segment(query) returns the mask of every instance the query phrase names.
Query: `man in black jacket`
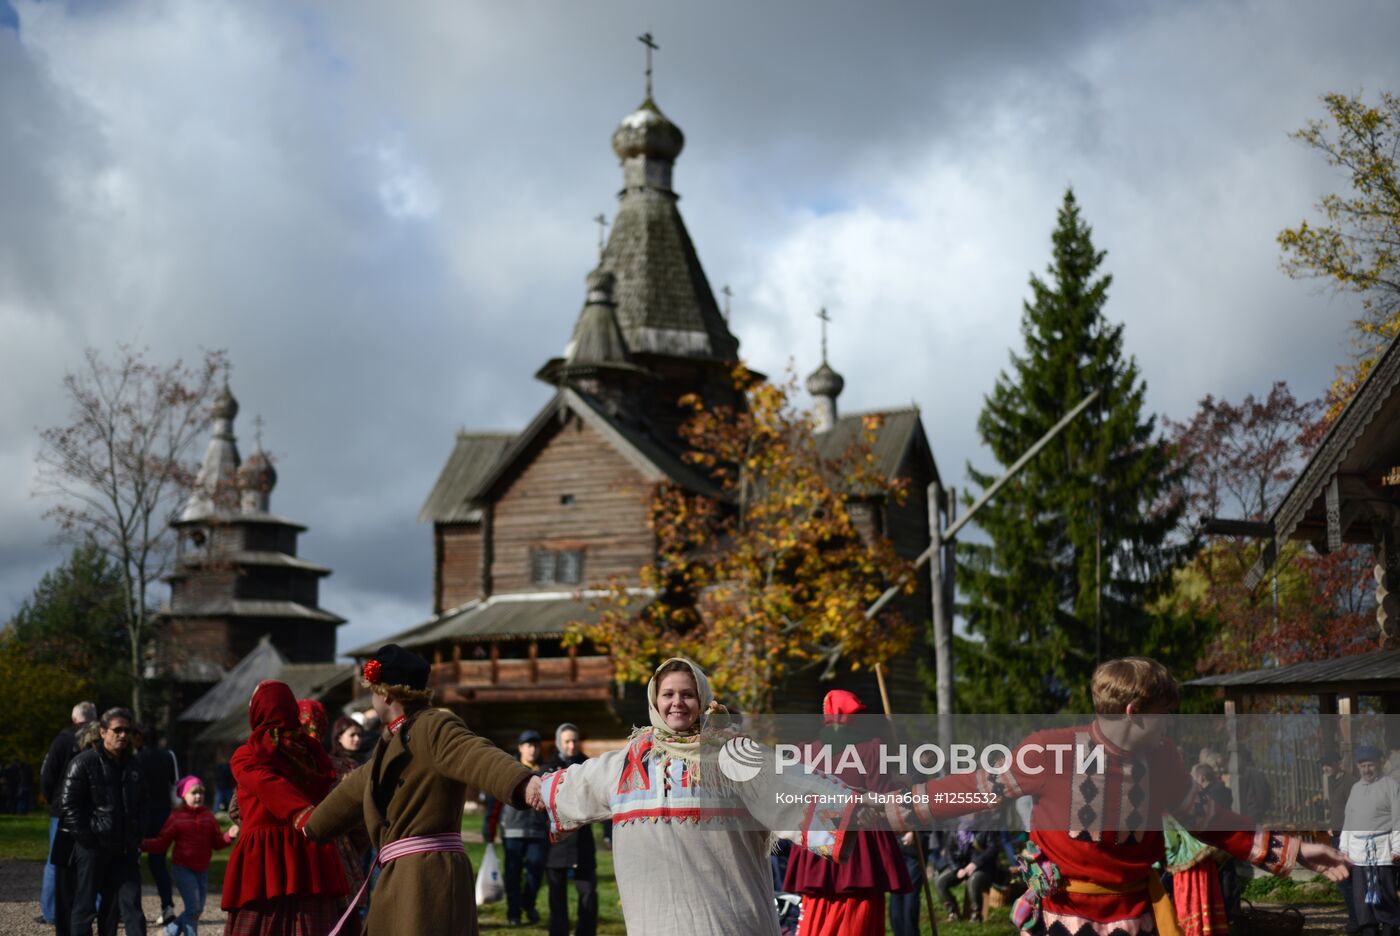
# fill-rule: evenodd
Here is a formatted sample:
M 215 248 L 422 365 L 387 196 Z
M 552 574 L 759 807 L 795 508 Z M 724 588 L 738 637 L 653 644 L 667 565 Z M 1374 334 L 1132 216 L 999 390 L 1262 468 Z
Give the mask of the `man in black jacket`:
M 127 708 L 112 708 L 102 714 L 99 742 L 73 757 L 65 773 L 60 800 L 60 823 L 63 833 L 72 837 L 72 860 L 77 879 L 71 919 L 71 936 L 90 936 L 92 923 L 98 917 L 98 936 L 115 936 L 119 916 L 128 936 L 146 936 L 146 923 L 142 913 L 139 862 L 143 812 L 143 787 L 141 775 L 129 748 L 133 717 Z M 101 899 L 100 919 L 96 906 Z
M 586 825 L 550 845 L 546 860 L 546 875 L 549 893 L 549 936 L 569 936 L 568 876 L 572 869 L 578 901 L 576 936 L 592 936 L 596 933 L 598 909 L 596 887 L 596 847 L 591 825 Z M 580 749 L 579 731 L 575 725 L 564 722 L 555 731 L 556 753 L 544 769 L 548 772 L 563 769 L 587 759 Z
M 59 870 L 51 860 L 59 825 L 59 803 L 61 783 L 68 764 L 78 752 L 77 733 L 96 719 L 96 708 L 93 702 L 83 701 L 74 706 L 71 715 L 71 724 L 60 731 L 53 741 L 40 769 L 40 789 L 49 805 L 50 819 L 49 833 L 50 849 L 50 860 L 44 864 L 41 894 L 41 913 L 43 922 L 53 924 L 62 917 L 62 932 L 66 931 L 70 909 L 66 906 L 59 908 L 56 889 Z

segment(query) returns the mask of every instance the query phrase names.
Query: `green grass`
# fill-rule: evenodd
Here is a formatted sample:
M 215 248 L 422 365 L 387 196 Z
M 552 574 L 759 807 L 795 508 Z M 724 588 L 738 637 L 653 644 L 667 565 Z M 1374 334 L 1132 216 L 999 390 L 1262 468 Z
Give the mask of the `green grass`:
M 0 814 L 0 860 L 45 860 L 48 849 L 48 816 L 44 812 L 23 817 Z M 598 853 L 599 933 L 603 936 L 621 936 L 626 933 L 615 879 L 612 853 L 599 847 Z M 504 901 L 478 908 L 483 931 L 507 930 L 520 936 L 547 936 L 547 886 L 542 888 L 536 905 L 544 918 L 540 926 L 507 927 Z M 939 935 L 946 936 L 1011 936 L 1016 932 L 1005 915 L 990 924 L 954 923 L 941 922 L 943 914 L 940 909 Z M 230 849 L 215 852 L 210 869 L 211 896 L 220 893 Z M 479 868 L 484 845 L 470 842 L 467 847 L 474 868 Z M 1266 898 L 1261 894 L 1259 899 L 1277 903 L 1289 898 L 1270 893 Z M 922 933 L 932 934 L 925 914 L 921 911 Z M 1271 882 L 1272 878 L 1253 881 L 1250 888 L 1257 888 Z M 142 861 L 143 870 L 149 884 L 149 873 Z M 571 909 L 576 903 L 571 892 Z M 468 827 L 479 829 L 479 822 Z
M 0 815 L 0 860 L 22 860 L 45 861 L 48 855 L 48 832 L 49 818 L 47 813 L 32 813 L 28 816 Z M 214 854 L 210 870 L 210 892 L 218 892 L 221 888 L 225 869 L 227 865 L 229 849 L 225 849 Z M 143 875 L 147 883 L 153 883 L 143 860 Z
M 49 815 L 44 811 L 23 816 L 9 815 L 0 815 L 0 860 L 28 860 L 43 861 L 47 859 L 49 846 L 48 837 Z
M 1256 903 L 1307 904 L 1342 904 L 1342 898 L 1336 886 L 1328 880 L 1321 878 L 1312 881 L 1302 882 L 1270 875 L 1253 878 L 1246 886 L 1243 893 L 1244 898 Z
M 604 936 L 619 936 L 626 933 L 615 879 L 612 853 L 599 847 L 597 851 L 599 916 L 598 932 Z M 523 936 L 547 936 L 548 885 L 542 884 L 536 904 L 542 918 L 538 926 L 507 927 L 505 900 L 477 908 L 481 928 L 485 933 L 499 928 Z M 467 850 L 474 869 L 480 868 L 485 844 L 467 843 Z M 571 918 L 576 905 L 572 885 L 570 885 Z M 498 844 L 496 851 L 498 860 L 503 860 L 502 851 Z
M 619 936 L 626 933 L 615 880 L 612 853 L 598 848 L 599 933 L 605 936 Z M 478 911 L 482 932 L 505 930 L 521 936 L 547 936 L 547 911 L 548 893 L 547 886 L 542 886 L 537 902 L 542 918 L 540 926 L 507 927 L 504 901 L 479 907 Z M 940 909 L 939 936 L 1013 936 L 1016 932 L 1009 919 L 1009 910 L 1001 910 L 997 919 L 985 924 L 964 922 L 956 923 L 943 922 L 945 912 Z M 470 842 L 467 847 L 474 868 L 479 868 L 484 845 Z M 921 911 L 921 933 L 931 934 L 926 912 Z M 571 915 L 576 904 L 571 888 Z M 497 847 L 497 858 L 502 858 L 501 849 Z M 961 888 L 955 890 L 955 894 L 961 898 Z

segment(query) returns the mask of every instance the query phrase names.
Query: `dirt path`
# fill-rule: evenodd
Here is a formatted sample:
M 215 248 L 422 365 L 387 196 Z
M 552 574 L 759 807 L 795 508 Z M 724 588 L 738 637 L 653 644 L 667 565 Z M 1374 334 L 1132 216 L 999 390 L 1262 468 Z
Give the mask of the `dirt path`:
M 1345 933 L 1348 916 L 1343 904 L 1312 904 L 1308 905 L 1295 905 L 1304 917 L 1305 923 L 1303 932 L 1304 936 L 1334 936 Z M 1284 905 L 1256 903 L 1256 907 L 1262 910 L 1280 911 L 1284 909 Z
M 39 912 L 39 897 L 41 882 L 41 864 L 34 861 L 0 860 L 0 934 L 7 936 L 53 936 L 53 928 L 33 921 Z M 1306 921 L 1305 936 L 1333 936 L 1344 933 L 1347 916 L 1341 905 L 1299 905 Z M 223 931 L 224 915 L 217 905 L 217 894 L 213 894 L 200 923 L 202 933 L 217 934 Z M 149 922 L 159 910 L 159 901 L 153 887 L 147 886 L 143 893 L 143 905 Z M 1279 905 L 1257 904 L 1262 909 L 1281 910 Z M 151 925 L 147 931 L 152 936 L 161 936 L 158 929 Z
M 38 861 L 0 860 L 0 934 L 7 936 L 53 936 L 54 928 L 34 921 L 39 914 L 42 866 Z M 201 933 L 219 934 L 223 931 L 224 915 L 218 906 L 218 894 L 211 894 L 200 923 Z M 149 923 L 159 911 L 159 899 L 153 886 L 147 886 L 143 891 L 143 904 L 148 925 L 148 936 L 160 936 L 160 929 Z M 176 896 L 177 908 L 180 902 Z

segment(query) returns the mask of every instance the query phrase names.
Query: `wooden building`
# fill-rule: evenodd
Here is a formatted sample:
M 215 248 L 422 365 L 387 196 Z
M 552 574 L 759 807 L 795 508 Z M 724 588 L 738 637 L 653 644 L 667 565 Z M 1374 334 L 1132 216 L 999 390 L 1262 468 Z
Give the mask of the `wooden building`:
M 650 496 L 658 483 L 674 483 L 699 494 L 718 494 L 710 479 L 682 461 L 679 397 L 696 392 L 712 404 L 737 402 L 731 375 L 740 347 L 718 306 L 678 209 L 671 176 L 685 137 L 649 97 L 623 120 L 611 139 L 624 174 L 616 217 L 597 268 L 587 275 L 585 299 L 562 354 L 547 361 L 535 375 L 557 391 L 531 423 L 517 434 L 461 432 L 418 519 L 432 525 L 434 548 L 432 616 L 419 625 L 349 651 L 360 660 L 392 641 L 431 657 L 439 698 L 462 711 L 477 729 L 501 740 L 528 726 L 546 731 L 559 721 L 574 721 L 594 738 L 619 738 L 645 718 L 641 687 L 614 684 L 610 659 L 594 646 L 561 647 L 566 625 L 590 615 L 588 586 L 617 576 L 637 582 L 639 569 L 654 557 L 656 544 L 647 526 Z M 916 408 L 884 411 L 874 453 L 887 474 L 909 478 L 912 494 L 903 505 L 869 500 L 856 507 L 864 534 L 891 537 L 904 556 L 916 556 L 930 541 L 925 486 L 938 479 L 936 465 Z M 819 446 L 830 455 L 844 451 L 861 430 L 863 415 L 836 412 L 844 380 L 824 361 L 807 383 L 817 405 Z M 895 709 L 923 712 L 925 691 L 916 666 L 926 646 L 919 642 L 889 669 Z M 793 683 L 779 697 L 785 710 L 817 712 L 826 686 L 814 678 Z M 920 625 L 928 620 L 927 587 L 899 609 Z M 879 706 L 871 676 L 841 680 Z M 636 608 L 651 599 L 638 591 Z
M 270 497 L 278 476 L 259 443 L 246 461 L 240 459 L 233 427 L 239 405 L 226 385 L 214 404 L 212 434 L 192 495 L 174 524 L 178 535 L 175 566 L 168 578 L 171 589 L 169 604 L 160 612 L 166 621 L 156 653 L 156 670 L 176 683 L 175 711 L 182 711 L 232 671 L 237 664 L 267 640 L 284 661 L 297 664 L 330 664 L 336 659 L 336 629 L 345 620 L 319 606 L 319 584 L 332 570 L 299 557 L 297 539 L 307 527 L 270 512 Z

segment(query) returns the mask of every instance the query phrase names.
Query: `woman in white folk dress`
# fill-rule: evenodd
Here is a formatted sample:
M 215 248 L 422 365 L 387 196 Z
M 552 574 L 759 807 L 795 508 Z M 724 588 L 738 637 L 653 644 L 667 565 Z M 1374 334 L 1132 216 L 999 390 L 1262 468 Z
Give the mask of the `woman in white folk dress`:
M 794 808 L 778 804 L 782 791 L 818 792 L 839 800 L 848 789 L 832 778 L 809 775 L 779 777 L 770 769 L 745 782 L 733 782 L 717 769 L 716 752 L 732 735 L 719 726 L 728 718 L 715 702 L 706 674 L 691 661 L 674 657 L 657 668 L 647 689 L 650 726 L 634 730 L 627 746 L 545 776 L 540 791 L 553 837 L 594 821 L 612 820 L 615 873 L 628 932 L 657 936 L 779 936 L 769 858 L 773 833 L 826 857 L 838 857 L 857 806 L 805 810 L 805 827 L 794 832 L 767 832 L 773 823 L 791 823 Z M 763 751 L 771 767 L 771 752 Z

